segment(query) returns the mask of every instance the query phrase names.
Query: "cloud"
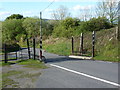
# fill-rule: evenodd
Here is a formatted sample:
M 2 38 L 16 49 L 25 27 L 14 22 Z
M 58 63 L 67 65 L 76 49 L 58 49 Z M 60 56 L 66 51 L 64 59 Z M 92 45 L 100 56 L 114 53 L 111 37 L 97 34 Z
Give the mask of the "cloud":
M 10 12 L 0 12 L 0 17 L 5 16 L 7 16 L 11 14 Z
M 31 11 L 24 11 L 23 14 L 29 14 L 27 15 L 32 14 L 35 12 Z
M 55 1 L 53 0 L 1 0 L 1 2 L 50 2 Z M 56 3 L 57 2 L 102 2 L 102 0 L 55 0 Z M 115 2 L 119 2 L 119 0 L 115 0 Z
M 55 1 L 53 0 L 3 0 L 0 2 L 50 2 Z M 101 0 L 55 0 L 56 3 L 57 2 L 96 2 Z
M 52 12 L 54 10 L 52 9 L 46 9 L 45 12 Z
M 80 6 L 82 5 L 77 5 L 72 8 L 71 9 L 75 11 L 81 10 L 90 9 L 94 7 L 94 5 Z
M 73 10 L 77 11 L 78 10 L 83 9 L 85 7 L 78 5 L 77 5 L 73 7 Z
M 7 19 L 5 18 L 11 15 L 11 13 L 10 12 L 4 11 L 5 12 L 0 12 L 0 20 L 2 20 Z

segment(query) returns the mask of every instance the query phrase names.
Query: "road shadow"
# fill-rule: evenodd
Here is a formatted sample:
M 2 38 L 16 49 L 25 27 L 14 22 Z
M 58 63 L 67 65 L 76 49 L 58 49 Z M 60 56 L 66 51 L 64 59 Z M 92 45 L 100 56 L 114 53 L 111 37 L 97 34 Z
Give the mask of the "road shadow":
M 59 62 L 72 61 L 80 61 L 87 60 L 89 59 L 83 59 L 71 58 L 67 56 L 63 56 L 65 57 L 52 58 L 47 58 L 45 59 L 45 63 L 54 63 Z M 95 60 L 88 60 L 90 61 L 94 61 Z

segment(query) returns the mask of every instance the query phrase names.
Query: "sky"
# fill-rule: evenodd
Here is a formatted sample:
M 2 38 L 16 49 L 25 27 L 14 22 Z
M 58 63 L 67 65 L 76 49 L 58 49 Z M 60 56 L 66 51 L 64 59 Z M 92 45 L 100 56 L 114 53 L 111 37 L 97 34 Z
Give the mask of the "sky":
M 3 20 L 1 21 L 5 20 L 5 18 L 13 14 L 20 14 L 24 16 L 25 17 L 32 17 L 36 16 L 39 17 L 39 15 L 40 11 L 45 10 L 42 13 L 42 18 L 47 19 L 52 19 L 51 13 L 52 14 L 54 10 L 56 10 L 62 5 L 68 8 L 68 10 L 71 14 L 72 17 L 78 17 L 80 13 L 79 14 L 80 10 L 80 9 L 91 8 L 91 10 L 95 11 L 94 10 L 94 9 L 98 1 L 99 0 L 54 0 L 56 1 L 52 0 L 2 0 L 0 3 L 0 20 Z M 52 3 L 46 10 L 45 8 L 52 2 L 54 1 L 54 3 Z

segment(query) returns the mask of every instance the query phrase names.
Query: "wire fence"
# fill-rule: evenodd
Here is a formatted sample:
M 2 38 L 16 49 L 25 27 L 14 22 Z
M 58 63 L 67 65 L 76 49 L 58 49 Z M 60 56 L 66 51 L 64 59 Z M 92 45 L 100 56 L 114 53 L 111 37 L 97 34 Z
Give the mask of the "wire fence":
M 117 44 L 118 46 L 117 41 L 118 41 L 117 38 L 117 29 L 114 28 L 109 30 L 104 30 L 104 32 L 102 31 L 96 31 L 95 34 L 95 46 L 94 51 L 95 55 L 97 55 L 103 53 L 106 55 L 108 55 L 109 58 L 112 53 L 110 55 L 108 51 L 111 50 L 116 50 L 114 49 L 118 47 Z M 92 52 L 93 48 L 93 39 L 92 32 L 88 32 L 90 33 L 84 33 L 83 36 L 83 50 L 81 53 L 81 44 L 80 46 L 81 42 L 81 36 L 77 37 L 74 37 L 73 43 L 73 47 L 74 51 L 72 54 L 77 55 L 81 55 L 85 56 L 83 55 L 88 56 L 92 56 L 93 50 Z M 106 52 L 103 51 L 107 50 L 106 51 Z

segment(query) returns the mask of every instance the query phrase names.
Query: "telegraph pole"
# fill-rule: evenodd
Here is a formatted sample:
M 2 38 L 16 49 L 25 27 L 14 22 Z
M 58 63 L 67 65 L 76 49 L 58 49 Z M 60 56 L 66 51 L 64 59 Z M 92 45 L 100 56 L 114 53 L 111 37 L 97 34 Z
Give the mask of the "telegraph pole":
M 42 60 L 42 12 L 40 12 L 40 60 Z
M 95 47 L 95 31 L 93 31 L 92 36 L 92 57 L 96 56 L 95 55 L 94 49 Z

